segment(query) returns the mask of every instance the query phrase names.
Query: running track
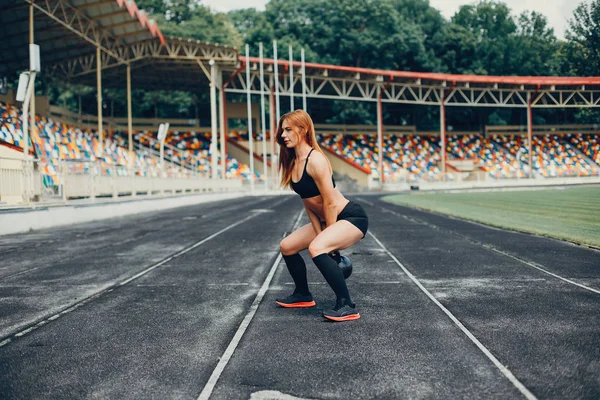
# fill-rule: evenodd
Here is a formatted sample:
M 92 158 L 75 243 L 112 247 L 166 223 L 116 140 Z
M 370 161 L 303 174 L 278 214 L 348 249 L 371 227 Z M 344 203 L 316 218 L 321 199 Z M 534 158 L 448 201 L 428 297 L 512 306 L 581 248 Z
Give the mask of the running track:
M 0 237 L 0 398 L 9 399 L 111 398 L 116 399 L 464 399 L 483 398 L 596 399 L 600 397 L 600 252 L 560 241 L 505 231 L 382 202 L 374 195 L 353 195 L 371 217 L 368 237 L 344 252 L 354 263 L 354 274 L 347 282 L 363 318 L 355 322 L 331 323 L 319 316 L 322 308 L 331 306 L 333 294 L 305 253 L 316 308 L 295 310 L 277 308 L 273 299 L 289 294 L 294 287 L 278 251 L 279 240 L 299 224 L 309 223 L 297 196 L 250 197 L 175 209 L 158 213 Z

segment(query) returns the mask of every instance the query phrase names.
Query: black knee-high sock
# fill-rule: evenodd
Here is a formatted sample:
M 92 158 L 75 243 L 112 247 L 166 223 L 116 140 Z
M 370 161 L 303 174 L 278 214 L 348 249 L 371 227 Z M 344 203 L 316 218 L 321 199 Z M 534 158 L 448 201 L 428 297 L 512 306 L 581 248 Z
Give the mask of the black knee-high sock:
M 310 293 L 308 288 L 307 277 L 307 272 L 305 262 L 300 254 L 297 253 L 290 256 L 283 255 L 287 268 L 295 283 L 296 287 L 295 292 L 304 295 L 309 295 Z
M 325 253 L 323 253 L 313 258 L 314 262 L 325 278 L 327 282 L 336 294 L 337 298 L 337 305 L 346 304 L 352 304 L 352 302 L 347 287 L 345 279 L 341 270 L 336 262 L 332 257 Z

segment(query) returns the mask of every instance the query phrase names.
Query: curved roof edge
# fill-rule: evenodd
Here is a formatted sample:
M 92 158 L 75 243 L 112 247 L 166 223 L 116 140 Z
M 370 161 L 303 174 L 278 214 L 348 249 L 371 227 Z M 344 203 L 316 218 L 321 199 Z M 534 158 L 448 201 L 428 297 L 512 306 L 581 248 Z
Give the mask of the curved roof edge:
M 154 38 L 158 37 L 163 47 L 166 43 L 164 37 L 157 23 L 152 19 L 149 20 L 144 10 L 140 10 L 134 0 L 115 0 L 120 9 L 124 5 L 127 9 L 129 13 L 132 18 L 136 17 L 140 23 L 141 27 L 147 28 Z
M 440 73 L 400 71 L 373 69 L 313 63 L 305 63 L 305 68 L 363 74 L 370 75 L 377 75 L 390 78 L 391 81 L 395 78 L 410 79 L 423 79 L 442 82 L 463 83 L 511 84 L 514 85 L 534 85 L 543 86 L 553 85 L 557 86 L 570 85 L 600 85 L 600 76 L 596 77 L 567 77 L 545 76 L 498 76 L 476 75 L 446 74 Z M 289 60 L 278 60 L 277 64 L 284 67 L 289 66 Z M 274 59 L 263 59 L 263 63 L 268 64 L 274 64 Z M 259 57 L 249 57 L 250 62 L 255 63 L 259 62 Z M 301 67 L 301 62 L 294 60 L 293 67 Z M 245 56 L 239 56 L 238 60 L 245 63 Z

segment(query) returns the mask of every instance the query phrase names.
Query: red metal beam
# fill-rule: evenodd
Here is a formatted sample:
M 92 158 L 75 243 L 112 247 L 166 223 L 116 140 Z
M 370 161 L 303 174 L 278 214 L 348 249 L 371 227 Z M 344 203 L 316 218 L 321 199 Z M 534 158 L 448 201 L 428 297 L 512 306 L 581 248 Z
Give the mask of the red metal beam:
M 559 86 L 570 85 L 600 85 L 600 77 L 536 77 L 528 76 L 524 77 L 514 76 L 494 76 L 472 75 L 444 74 L 438 73 L 416 72 L 396 71 L 340 66 L 324 64 L 310 63 L 305 63 L 306 68 L 372 75 L 410 79 L 421 79 L 437 81 L 445 81 L 455 83 L 460 82 L 467 83 L 481 83 L 521 85 L 555 85 Z M 289 65 L 289 60 L 278 60 L 278 64 L 284 67 Z M 274 59 L 263 59 L 263 64 L 274 64 Z M 259 62 L 259 58 L 255 57 L 249 57 L 250 62 Z M 300 67 L 302 62 L 294 61 L 293 63 L 294 67 Z M 246 58 L 239 56 L 240 61 Z

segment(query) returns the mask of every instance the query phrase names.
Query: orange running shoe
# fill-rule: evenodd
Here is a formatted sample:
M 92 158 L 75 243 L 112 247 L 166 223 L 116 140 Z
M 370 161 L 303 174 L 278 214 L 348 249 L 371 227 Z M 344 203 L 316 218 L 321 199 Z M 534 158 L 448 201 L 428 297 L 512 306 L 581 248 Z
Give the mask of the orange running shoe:
M 356 320 L 360 318 L 360 315 L 354 303 L 351 305 L 345 304 L 343 305 L 336 305 L 333 310 L 328 310 L 324 311 L 322 315 L 327 319 L 338 322 Z
M 311 294 L 303 295 L 298 293 L 294 293 L 291 295 L 284 299 L 276 299 L 276 302 L 279 306 L 287 308 L 306 308 L 315 306 L 316 304 Z

